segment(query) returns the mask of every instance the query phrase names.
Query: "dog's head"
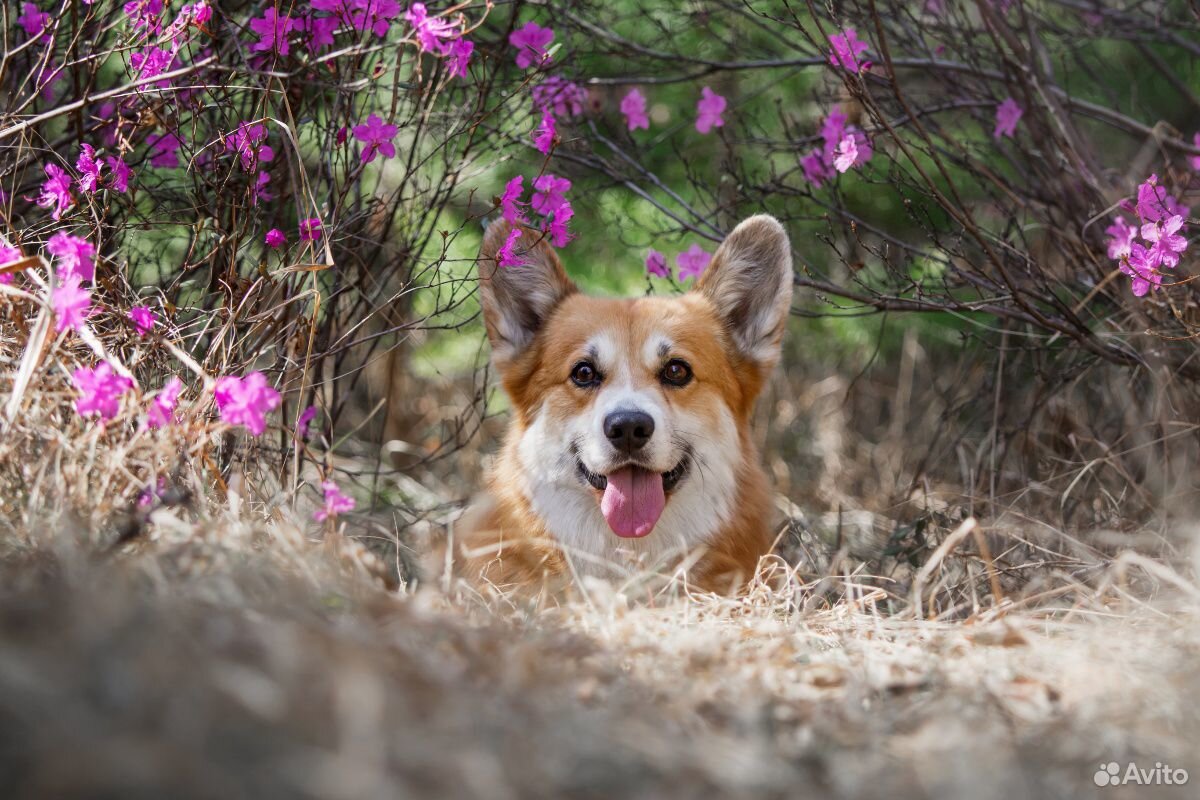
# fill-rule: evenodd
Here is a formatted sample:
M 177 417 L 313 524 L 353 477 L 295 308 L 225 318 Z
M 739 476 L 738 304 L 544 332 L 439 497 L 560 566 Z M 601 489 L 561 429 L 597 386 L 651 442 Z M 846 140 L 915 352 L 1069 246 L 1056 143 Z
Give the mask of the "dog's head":
M 771 216 L 756 216 L 742 222 L 722 243 L 696 287 L 682 296 L 611 299 L 584 296 L 568 278 L 556 255 L 535 230 L 522 230 L 516 251 L 523 265 L 497 267 L 497 253 L 512 229 L 500 222 L 488 228 L 479 262 L 483 315 L 496 366 L 515 409 L 519 454 L 535 509 L 554 527 L 583 526 L 599 512 L 613 533 L 620 537 L 643 538 L 659 526 L 708 528 L 733 514 L 740 463 L 750 447 L 746 431 L 753 404 L 779 353 L 792 293 L 790 245 L 783 227 Z M 674 533 L 689 540 L 688 531 Z

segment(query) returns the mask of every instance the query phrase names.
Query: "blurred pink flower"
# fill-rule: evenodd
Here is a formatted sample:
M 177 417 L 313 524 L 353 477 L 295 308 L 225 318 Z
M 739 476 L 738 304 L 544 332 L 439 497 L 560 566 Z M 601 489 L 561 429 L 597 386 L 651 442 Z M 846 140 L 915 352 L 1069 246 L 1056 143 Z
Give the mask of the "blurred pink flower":
M 275 195 L 267 189 L 272 176 L 266 171 L 260 171 L 257 175 L 253 188 L 252 204 L 257 205 L 261 202 L 268 202 L 274 199 Z
M 531 95 L 535 109 L 543 113 L 549 112 L 558 117 L 575 117 L 582 113 L 583 105 L 587 98 L 587 92 L 579 85 L 558 76 L 549 76 L 541 83 L 531 89 Z
M 20 250 L 9 245 L 0 238 L 0 265 L 5 265 L 14 262 L 19 261 L 23 256 Z M 5 273 L 0 273 L 0 284 L 10 284 L 15 280 L 15 275 L 10 272 Z
M 540 152 L 547 155 L 551 152 L 556 134 L 556 125 L 554 115 L 548 114 L 544 114 L 537 128 L 535 128 L 535 148 Z
M 237 152 L 243 170 L 250 171 L 257 169 L 260 162 L 269 162 L 273 159 L 274 151 L 270 146 L 262 143 L 267 137 L 268 131 L 264 124 L 249 124 L 245 122 L 241 122 L 236 130 L 224 136 L 225 152 Z
M 128 314 L 129 319 L 133 322 L 135 329 L 140 338 L 146 336 L 154 327 L 156 322 L 157 316 L 153 310 L 146 306 L 134 306 L 129 309 Z
M 50 58 L 38 71 L 34 81 L 40 92 L 41 97 L 48 102 L 52 102 L 55 98 L 55 85 L 64 78 L 63 70 L 59 67 L 54 59 Z
M 336 17 L 318 17 L 310 15 L 301 19 L 301 28 L 309 37 L 308 45 L 311 50 L 334 45 L 334 34 L 342 22 Z
M 38 35 L 49 27 L 50 19 L 50 14 L 39 10 L 38 6 L 32 2 L 24 2 L 21 7 L 23 13 L 16 19 L 30 39 Z M 44 40 L 48 39 L 47 35 Z
M 153 399 L 147 409 L 146 424 L 149 429 L 157 429 L 166 426 L 175 422 L 174 413 L 179 396 L 183 388 L 183 384 L 180 378 L 172 376 L 160 391 Z
M 1138 187 L 1135 211 L 1143 222 L 1152 222 L 1178 215 L 1186 218 L 1191 210 L 1181 205 L 1174 196 L 1167 192 L 1166 188 L 1158 184 L 1156 174 L 1152 174 L 1149 178 Z
M 565 247 L 574 236 L 568 230 L 569 223 L 573 216 L 573 210 L 570 204 L 565 201 L 555 211 L 552 218 L 545 227 L 546 236 L 554 247 Z
M 309 406 L 302 411 L 297 420 L 296 428 L 297 435 L 302 439 L 307 439 L 310 434 L 309 427 L 311 422 L 315 417 L 318 409 L 314 406 Z
M 531 199 L 531 206 L 535 212 L 547 216 L 553 214 L 567 203 L 564 194 L 572 187 L 569 179 L 559 177 L 552 174 L 546 174 L 535 179 L 533 185 L 535 191 Z
M 678 266 L 678 276 L 680 281 L 699 276 L 704 272 L 712 258 L 711 254 L 694 243 L 686 250 L 676 255 L 676 262 Z
M 499 268 L 521 266 L 526 263 L 520 256 L 516 255 L 515 250 L 517 243 L 521 235 L 520 229 L 514 227 L 509 233 L 504 243 L 499 249 L 496 255 Z
M 334 481 L 324 481 L 321 485 L 324 495 L 324 505 L 314 513 L 314 521 L 324 521 L 332 517 L 336 517 L 339 513 L 348 512 L 355 508 L 355 500 L 343 494 Z
M 400 4 L 394 0 L 354 0 L 350 21 L 357 30 L 362 31 L 369 29 L 377 36 L 382 37 L 388 33 L 391 21 L 400 14 Z
M 225 376 L 217 379 L 214 388 L 214 396 L 222 421 L 231 425 L 243 425 L 255 436 L 261 435 L 265 429 L 265 415 L 276 408 L 282 402 L 279 393 L 267 383 L 266 377 L 260 372 L 254 371 L 242 378 L 234 376 Z
M 1129 255 L 1121 259 L 1120 270 L 1131 278 L 1131 290 L 1134 295 L 1140 297 L 1146 295 L 1152 286 L 1156 287 L 1161 284 L 1162 278 L 1161 274 L 1150 265 L 1147 250 L 1140 244 L 1135 242 L 1131 246 L 1131 251 Z
M 420 52 L 433 52 L 444 55 L 450 51 L 450 40 L 458 36 L 460 32 L 455 24 L 441 17 L 429 17 L 425 4 L 419 2 L 412 4 L 404 14 L 404 18 L 413 26 L 413 30 Z
M 1190 156 L 1189 161 L 1192 169 L 1200 172 L 1200 156 Z M 1200 132 L 1196 132 L 1193 137 L 1193 146 L 1199 148 L 1200 148 Z
M 516 64 L 520 69 L 525 69 L 535 64 L 539 64 L 547 58 L 546 48 L 554 38 L 554 31 L 549 28 L 544 28 L 531 21 L 511 33 L 509 37 L 509 44 L 517 49 Z
M 164 9 L 164 0 L 132 0 L 124 4 L 123 9 L 125 14 L 133 23 L 134 28 L 141 27 L 147 27 L 156 32 L 162 27 L 158 19 Z
M 268 231 L 265 236 L 265 244 L 273 249 L 278 249 L 286 244 L 286 236 L 283 231 L 277 228 L 273 228 Z
M 833 178 L 835 174 L 819 151 L 815 150 L 808 155 L 801 158 L 801 165 L 806 179 L 815 186 L 819 187 L 827 180 Z
M 997 140 L 1004 136 L 1011 138 L 1014 134 L 1016 126 L 1023 115 L 1023 109 L 1010 97 L 998 105 L 996 111 L 996 123 L 993 135 Z
M 150 157 L 149 162 L 153 167 L 168 168 L 175 168 L 180 166 L 178 151 L 181 146 L 181 140 L 177 135 L 171 132 L 159 134 L 150 134 L 145 140 L 150 149 Z
M 81 153 L 76 164 L 76 168 L 80 173 L 78 184 L 81 190 L 88 193 L 94 192 L 98 187 L 102 165 L 96 160 L 94 147 L 86 143 L 81 145 Z
M 714 92 L 707 86 L 702 88 L 702 96 L 697 105 L 697 117 L 695 125 L 697 131 L 702 134 L 707 134 L 715 127 L 721 127 L 725 124 L 722 114 L 726 107 L 727 103 L 724 97 Z
M 1107 227 L 1105 232 L 1110 235 L 1106 246 L 1109 258 L 1119 259 L 1130 255 L 1132 243 L 1137 234 L 1137 228 L 1128 224 L 1124 218 L 1117 217 L 1113 224 Z
M 68 174 L 60 167 L 55 164 L 49 163 L 43 167 L 48 179 L 42 184 L 41 193 L 36 202 L 39 207 L 46 208 L 53 207 L 51 215 L 54 220 L 59 220 L 63 212 L 72 206 L 74 201 L 70 193 L 71 180 Z
M 81 278 L 77 275 L 69 275 L 53 290 L 51 298 L 56 316 L 56 331 L 60 333 L 68 329 L 79 331 L 83 328 L 86 318 L 91 312 L 91 294 L 80 286 Z
M 869 62 L 860 62 L 858 58 L 868 47 L 868 43 L 858 39 L 856 29 L 846 29 L 843 34 L 834 34 L 829 37 L 831 48 L 829 63 L 833 66 L 854 72 L 871 67 Z
M 301 27 L 301 23 L 287 15 L 280 16 L 274 6 L 267 6 L 261 18 L 254 18 L 249 21 L 249 28 L 261 38 L 251 46 L 251 50 L 256 52 L 269 51 L 274 51 L 282 56 L 286 56 L 290 53 L 289 33 Z
M 506 185 L 503 193 L 500 198 L 500 205 L 503 218 L 511 224 L 526 223 L 527 219 L 520 207 L 527 204 L 520 202 L 520 197 L 523 192 L 523 176 L 518 175 L 510 180 Z
M 130 64 L 137 78 L 151 78 L 169 71 L 175 58 L 175 53 L 156 46 L 152 46 L 143 51 L 133 52 L 130 56 Z M 156 83 L 161 87 L 168 86 L 170 82 L 165 80 Z
M 835 155 L 834 164 L 835 169 L 839 172 L 844 173 L 854 165 L 858 157 L 858 150 L 854 135 L 848 135 L 843 138 L 839 144 Z
M 1180 258 L 1179 254 L 1187 248 L 1188 240 L 1178 233 L 1184 225 L 1183 216 L 1176 215 L 1161 221 L 1144 224 L 1141 229 L 1142 238 L 1152 244 L 1147 252 L 1147 263 L 1153 267 L 1161 266 L 1172 269 L 1178 265 Z
M 320 239 L 322 234 L 322 224 L 319 218 L 311 218 L 303 220 L 299 224 L 299 235 L 301 240 L 306 241 L 316 241 Z
M 648 274 L 663 278 L 670 278 L 670 270 L 667 264 L 665 255 L 657 250 L 650 249 L 647 254 L 645 261 L 645 267 Z
M 468 65 L 475 46 L 472 41 L 460 37 L 453 41 L 446 54 L 446 67 L 452 77 L 466 78 L 468 74 Z
M 86 239 L 59 231 L 47 241 L 46 250 L 56 259 L 56 268 L 60 279 L 75 275 L 85 282 L 94 280 L 95 264 L 95 248 Z
M 620 105 L 620 111 L 625 117 L 628 130 L 632 131 L 638 129 L 648 129 L 649 121 L 646 111 L 646 97 L 635 87 L 629 91 L 622 99 Z
M 110 156 L 105 158 L 110 168 L 112 188 L 118 192 L 123 193 L 128 192 L 128 183 L 132 173 L 121 156 Z
M 395 148 L 392 141 L 398 133 L 398 126 L 384 123 L 382 119 L 377 114 L 371 113 L 365 124 L 356 125 L 353 129 L 354 137 L 367 145 L 361 155 L 361 163 L 369 163 L 374 160 L 377 151 L 383 154 L 385 158 L 395 157 Z
M 79 368 L 74 371 L 72 378 L 73 387 L 81 394 L 74 403 L 77 413 L 81 416 L 97 415 L 106 420 L 114 418 L 119 411 L 120 397 L 131 388 L 132 382 L 129 378 L 116 373 L 110 363 L 102 362 L 94 368 Z

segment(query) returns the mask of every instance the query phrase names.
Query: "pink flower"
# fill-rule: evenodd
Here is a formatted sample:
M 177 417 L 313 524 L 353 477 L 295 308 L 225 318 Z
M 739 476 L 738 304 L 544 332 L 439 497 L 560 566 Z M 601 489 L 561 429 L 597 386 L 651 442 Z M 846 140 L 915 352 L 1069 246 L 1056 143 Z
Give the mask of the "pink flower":
M 131 0 L 123 5 L 124 14 L 132 20 L 134 28 L 141 27 L 147 27 L 156 31 L 160 26 L 158 19 L 164 9 L 164 0 Z
M 81 173 L 78 183 L 80 190 L 89 193 L 94 192 L 98 186 L 102 166 L 96 161 L 94 148 L 88 144 L 81 144 L 81 152 L 75 168 Z
M 576 84 L 558 76 L 550 76 L 531 90 L 534 107 L 543 113 L 549 112 L 558 117 L 575 117 L 582 113 L 583 105 L 587 98 L 586 90 Z
M 265 124 L 249 124 L 241 122 L 237 130 L 224 137 L 225 152 L 238 152 L 242 169 L 248 171 L 256 170 L 260 162 L 268 162 L 273 159 L 274 151 L 269 145 L 262 144 L 268 134 Z
M 37 200 L 37 206 L 44 208 L 49 208 L 53 205 L 52 218 L 56 221 L 60 219 L 63 212 L 73 205 L 73 199 L 70 193 L 71 180 L 68 174 L 60 167 L 53 163 L 44 165 L 44 173 L 48 176 L 41 188 L 41 194 Z
M 179 396 L 183 388 L 183 384 L 179 377 L 173 376 L 167 382 L 162 389 L 153 399 L 147 410 L 146 424 L 149 429 L 159 429 L 175 422 L 174 413 Z
M 286 244 L 286 236 L 283 231 L 277 228 L 273 228 L 266 233 L 265 238 L 265 244 L 273 249 L 278 249 Z
M 310 423 L 315 417 L 318 409 L 314 406 L 309 406 L 299 415 L 296 425 L 296 432 L 300 439 L 308 439 L 310 434 L 309 427 Z
M 520 207 L 525 204 L 520 202 L 519 198 L 523 192 L 523 176 L 518 175 L 508 182 L 500 199 L 500 205 L 503 218 L 511 224 L 526 223 L 527 219 Z
M 39 90 L 41 97 L 48 102 L 52 102 L 55 97 L 55 85 L 64 78 L 63 71 L 52 57 L 39 69 L 34 81 Z
M 265 376 L 260 372 L 255 371 L 242 378 L 231 376 L 225 376 L 218 379 L 214 387 L 214 396 L 222 421 L 231 425 L 243 425 L 255 436 L 261 435 L 265 429 L 265 415 L 276 408 L 282 402 L 279 393 L 267 383 Z
M 996 111 L 996 123 L 993 135 L 997 140 L 1004 136 L 1011 138 L 1014 134 L 1016 126 L 1023 114 L 1023 109 L 1010 97 L 998 105 Z
M 555 211 L 551 220 L 545 227 L 546 236 L 554 247 L 565 247 L 573 237 L 567 228 L 574 212 L 569 203 L 565 201 Z
M 546 174 L 535 179 L 533 186 L 535 190 L 531 200 L 531 206 L 535 212 L 547 216 L 553 214 L 567 202 L 563 194 L 571 188 L 571 183 L 569 179 L 561 178 L 551 174 Z
M 264 11 L 263 17 L 249 20 L 249 28 L 260 37 L 258 42 L 252 44 L 251 50 L 256 52 L 267 51 L 274 51 L 283 56 L 287 56 L 290 51 L 288 36 L 291 31 L 300 28 L 300 22 L 286 15 L 280 17 L 273 6 L 268 6 Z
M 308 16 L 301 20 L 302 30 L 309 35 L 308 45 L 311 50 L 334 45 L 334 34 L 342 22 L 336 17 L 322 17 Z
M 50 238 L 46 246 L 47 251 L 55 257 L 58 273 L 61 278 L 77 276 L 83 281 L 90 281 L 94 280 L 95 264 L 95 248 L 85 239 L 60 231 Z
M 145 337 L 154 327 L 156 322 L 157 316 L 150 307 L 142 306 L 134 306 L 129 309 L 128 314 L 129 319 L 133 322 L 135 329 L 139 337 Z
M 680 253 L 676 256 L 679 280 L 683 281 L 693 277 L 699 277 L 707 267 L 712 257 L 710 253 L 704 250 L 694 243 L 687 250 Z
M 343 494 L 334 481 L 326 481 L 321 484 L 324 494 L 324 505 L 314 513 L 314 521 L 324 521 L 332 517 L 336 517 L 339 513 L 348 512 L 355 508 L 355 500 Z
M 1152 222 L 1178 215 L 1184 217 L 1188 216 L 1190 210 L 1179 203 L 1176 198 L 1166 191 L 1165 187 L 1158 185 L 1156 175 L 1153 174 L 1137 188 L 1136 212 L 1143 222 Z
M 180 166 L 178 151 L 181 145 L 181 141 L 177 135 L 171 132 L 160 134 L 152 134 L 146 137 L 146 142 L 150 149 L 150 158 L 149 162 L 152 166 L 164 168 L 175 168 Z
M 552 148 L 556 134 L 556 125 L 554 116 L 550 114 L 544 114 L 539 125 L 535 130 L 535 148 L 540 152 L 544 154 L 549 154 Z
M 7 244 L 3 239 L 0 239 L 0 267 L 21 260 L 23 257 L 20 250 Z M 11 272 L 0 273 L 0 284 L 11 284 L 14 280 L 14 274 Z
M 696 130 L 702 134 L 707 134 L 715 127 L 721 127 L 725 124 L 722 115 L 727 105 L 725 97 L 713 92 L 708 86 L 702 88 L 702 97 L 697 104 L 697 119 L 695 123 Z
M 475 46 L 473 42 L 461 37 L 452 42 L 446 54 L 446 67 L 452 77 L 466 78 L 468 74 L 468 65 Z
M 649 121 L 646 112 L 646 97 L 635 87 L 623 97 L 620 104 L 620 111 L 625 117 L 628 130 L 632 131 L 638 129 L 648 129 Z
M 156 46 L 152 46 L 143 51 L 135 52 L 130 55 L 130 64 L 137 78 L 151 78 L 170 70 L 176 54 L 171 51 Z M 161 81 L 156 84 L 164 88 L 170 85 L 170 81 Z
M 820 187 L 825 181 L 834 177 L 834 173 L 826 162 L 819 150 L 815 150 L 808 155 L 801 158 L 801 165 L 806 179 L 815 186 Z
M 111 175 L 111 182 L 112 188 L 118 192 L 123 193 L 127 192 L 129 179 L 133 175 L 121 156 L 110 156 L 105 159 L 109 166 Z
M 542 63 L 547 57 L 546 48 L 555 36 L 552 29 L 542 27 L 531 21 L 526 23 L 523 27 L 512 32 L 509 37 L 509 44 L 517 49 L 516 64 L 520 69 L 525 69 L 533 65 Z
M 81 416 L 97 415 L 102 419 L 108 420 L 114 418 L 119 411 L 120 397 L 132 387 L 132 381 L 127 377 L 116 373 L 110 363 L 102 362 L 93 369 L 79 368 L 74 371 L 72 378 L 73 387 L 81 394 L 74 403 L 77 413 Z
M 860 62 L 858 58 L 868 47 L 868 43 L 858 40 L 856 29 L 845 29 L 844 34 L 834 34 L 829 37 L 831 48 L 829 63 L 833 66 L 853 72 L 857 72 L 861 69 L 866 69 L 870 68 L 870 62 Z
M 56 331 L 60 333 L 68 329 L 79 331 L 83 328 L 86 318 L 91 312 L 91 294 L 80 286 L 81 278 L 77 275 L 70 275 L 58 286 L 53 290 L 51 299 L 56 316 Z
M 362 163 L 369 163 L 374 160 L 377 149 L 386 158 L 395 157 L 395 148 L 392 142 L 398 132 L 398 126 L 387 124 L 376 114 L 370 114 L 365 124 L 356 125 L 353 129 L 353 134 L 355 138 L 367 144 L 361 156 Z
M 378 37 L 386 36 L 390 27 L 390 21 L 400 14 L 400 7 L 396 0 L 354 0 L 354 9 L 350 21 L 353 27 L 360 31 L 370 30 Z
M 1133 243 L 1131 247 L 1131 253 L 1120 261 L 1120 270 L 1131 278 L 1131 290 L 1134 295 L 1140 297 L 1145 295 L 1153 287 L 1160 286 L 1162 279 L 1161 274 L 1150 264 L 1147 249 L 1138 243 Z
M 16 19 L 30 39 L 40 34 L 49 27 L 50 19 L 50 13 L 40 11 L 33 2 L 24 2 L 21 7 L 23 13 Z
M 403 16 L 413 27 L 419 50 L 423 52 L 433 52 L 444 55 L 449 52 L 450 43 L 445 40 L 458 36 L 459 32 L 454 24 L 440 17 L 429 17 L 425 5 L 419 2 L 412 4 Z
M 252 204 L 256 205 L 261 202 L 268 202 L 274 199 L 274 194 L 268 190 L 268 185 L 271 179 L 270 174 L 265 171 L 260 171 L 257 176 L 253 188 Z
M 854 164 L 858 157 L 858 151 L 854 136 L 850 135 L 843 138 L 839 144 L 836 156 L 834 162 L 834 166 L 837 171 L 843 173 L 850 169 Z
M 648 274 L 664 278 L 670 278 L 670 271 L 666 261 L 666 256 L 662 253 L 654 249 L 650 249 L 647 254 L 645 261 L 645 267 Z
M 1189 160 L 1192 169 L 1200 172 L 1200 156 L 1191 156 Z M 1193 139 L 1193 146 L 1199 148 L 1200 148 L 1200 132 L 1194 134 Z
M 302 241 L 315 241 L 319 240 L 322 234 L 322 224 L 319 218 L 309 218 L 300 222 L 299 227 L 299 236 Z
M 1141 236 L 1152 245 L 1147 252 L 1147 263 L 1153 267 L 1162 266 L 1168 268 L 1173 268 L 1178 265 L 1180 259 L 1179 254 L 1187 248 L 1188 242 L 1184 237 L 1178 234 L 1184 223 L 1183 216 L 1175 215 L 1166 220 L 1144 224 L 1141 229 Z
M 520 229 L 514 228 L 509 234 L 504 243 L 497 252 L 497 261 L 500 268 L 521 266 L 526 263 L 520 256 L 516 255 L 515 250 L 518 241 L 521 235 Z
M 1119 259 L 1130 256 L 1133 241 L 1137 234 L 1137 228 L 1128 224 L 1124 218 L 1117 217 L 1113 224 L 1107 227 L 1105 231 L 1110 237 L 1107 243 L 1107 252 L 1109 257 L 1113 259 Z

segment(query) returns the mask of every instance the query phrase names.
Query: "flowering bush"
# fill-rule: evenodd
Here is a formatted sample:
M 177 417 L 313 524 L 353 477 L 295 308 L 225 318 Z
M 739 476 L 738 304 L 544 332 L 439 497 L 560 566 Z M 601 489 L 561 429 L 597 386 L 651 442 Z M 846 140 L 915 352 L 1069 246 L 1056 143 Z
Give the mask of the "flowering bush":
M 1165 54 L 1188 48 L 1196 25 L 1155 4 L 851 2 L 788 16 L 716 3 L 594 4 L 397 3 L 393 0 L 87 1 L 58 7 L 30 0 L 8 15 L 0 79 L 0 292 L 5 402 L 0 422 L 13 427 L 35 385 L 53 386 L 75 429 L 95 436 L 185 437 L 187 454 L 149 458 L 131 472 L 145 487 L 190 459 L 225 477 L 236 463 L 314 463 L 323 479 L 333 471 L 332 432 L 391 426 L 373 417 L 372 365 L 386 362 L 403 374 L 413 340 L 476 324 L 468 268 L 486 219 L 502 218 L 547 241 L 595 281 L 673 292 L 702 275 L 722 235 L 742 216 L 765 210 L 785 221 L 797 246 L 798 311 L 804 315 L 929 314 L 961 327 L 963 337 L 1009 347 L 1016 336 L 1036 355 L 1044 400 L 1082 370 L 1104 363 L 1137 374 L 1152 362 L 1192 377 L 1199 320 L 1189 266 L 1189 198 L 1195 191 L 1200 139 L 1178 110 L 1188 80 Z M 1005 470 L 998 431 L 1015 438 L 1036 409 L 996 404 L 989 442 L 996 474 Z M 528 242 L 516 229 L 497 255 L 501 269 L 520 269 Z M 1094 68 L 1072 70 L 1070 86 L 1051 67 L 1069 54 Z M 433 445 L 457 444 L 472 426 L 462 423 Z M 996 375 L 1022 368 L 996 348 Z M 1192 424 L 1194 407 L 1171 405 Z M 410 399 L 390 387 L 389 405 Z M 587 231 L 588 251 L 572 244 Z

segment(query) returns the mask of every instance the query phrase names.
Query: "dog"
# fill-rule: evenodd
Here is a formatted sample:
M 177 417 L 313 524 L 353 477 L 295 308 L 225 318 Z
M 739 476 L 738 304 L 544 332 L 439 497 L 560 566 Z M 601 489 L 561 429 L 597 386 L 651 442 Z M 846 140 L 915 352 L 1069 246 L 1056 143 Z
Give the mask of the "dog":
M 601 298 L 580 293 L 541 232 L 521 227 L 516 249 L 521 265 L 498 267 L 498 253 L 513 229 L 502 220 L 487 227 L 478 263 L 482 312 L 494 364 L 513 411 L 502 448 L 490 472 L 486 494 L 454 527 L 450 555 L 454 573 L 473 583 L 511 591 L 569 582 L 583 575 L 620 579 L 661 570 L 685 570 L 690 586 L 723 593 L 734 592 L 750 578 L 773 543 L 771 496 L 751 433 L 752 408 L 779 356 L 790 308 L 793 279 L 790 244 L 783 226 L 771 216 L 759 215 L 744 220 L 724 240 L 693 289 L 677 297 Z

